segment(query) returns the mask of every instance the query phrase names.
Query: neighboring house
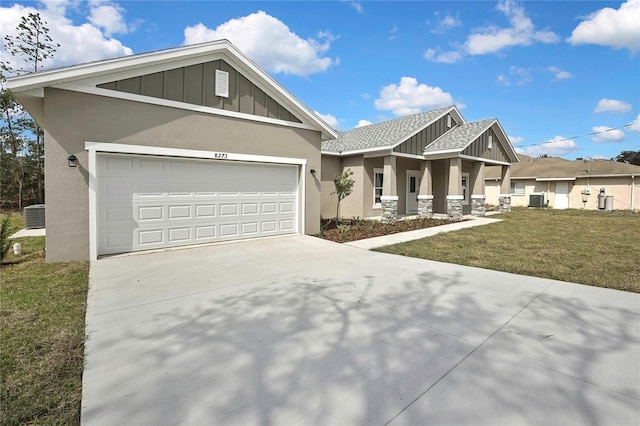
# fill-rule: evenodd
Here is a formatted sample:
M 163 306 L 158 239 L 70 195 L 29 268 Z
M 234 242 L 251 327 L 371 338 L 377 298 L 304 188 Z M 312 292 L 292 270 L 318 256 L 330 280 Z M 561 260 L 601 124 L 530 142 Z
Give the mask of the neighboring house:
M 452 220 L 461 220 L 463 214 L 484 215 L 485 195 L 485 165 L 498 165 L 502 176 L 501 203 L 503 210 L 509 210 L 509 176 L 511 163 L 519 161 L 515 151 L 497 119 L 492 119 L 467 123 L 454 105 L 358 128 L 340 133 L 337 139 L 322 142 L 322 217 L 327 218 L 335 217 L 337 198 L 332 194 L 334 190 L 333 177 L 347 169 L 352 171 L 355 184 L 352 194 L 340 202 L 340 215 L 344 218 L 358 217 L 365 218 L 379 217 L 384 221 L 394 220 L 397 215 L 416 214 L 422 217 L 430 217 L 434 213 L 447 214 Z
M 640 209 L 640 166 L 607 160 L 588 159 L 568 160 L 554 157 L 540 158 L 527 157 L 521 154 L 519 163 L 512 165 L 510 188 L 511 202 L 513 206 L 529 206 L 538 200 L 537 196 L 542 196 L 543 204 L 558 209 L 570 208 L 595 210 L 599 208 L 599 193 L 604 189 L 605 203 L 607 196 L 612 197 L 611 209 Z M 501 182 L 500 169 L 492 167 L 487 169 L 485 176 L 487 203 L 497 205 Z
M 99 255 L 289 233 L 317 234 L 320 224 L 320 184 L 309 171 L 321 168 L 321 141 L 338 137 L 334 130 L 226 40 L 112 59 L 8 78 L 7 86 L 45 131 L 45 157 L 47 261 L 96 259 Z

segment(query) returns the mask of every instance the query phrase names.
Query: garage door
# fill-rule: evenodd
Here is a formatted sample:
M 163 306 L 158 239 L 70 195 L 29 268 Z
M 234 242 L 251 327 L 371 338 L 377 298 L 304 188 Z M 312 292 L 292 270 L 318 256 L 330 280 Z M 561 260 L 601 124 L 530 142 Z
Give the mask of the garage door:
M 287 165 L 127 155 L 103 154 L 97 156 L 97 220 L 98 254 L 109 254 L 194 244 L 285 234 L 297 232 L 298 166 Z

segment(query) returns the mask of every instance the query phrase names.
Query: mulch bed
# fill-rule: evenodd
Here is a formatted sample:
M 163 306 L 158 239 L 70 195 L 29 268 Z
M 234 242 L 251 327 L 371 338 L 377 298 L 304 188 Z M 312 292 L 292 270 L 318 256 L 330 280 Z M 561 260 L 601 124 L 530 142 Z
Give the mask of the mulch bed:
M 399 220 L 393 223 L 383 224 L 379 221 L 373 220 L 354 219 L 350 220 L 342 220 L 338 223 L 333 219 L 329 220 L 323 219 L 321 222 L 321 232 L 315 236 L 335 242 L 347 242 L 386 235 L 402 232 L 432 227 L 439 226 L 451 223 L 451 221 L 443 219 L 435 219 L 419 218 L 417 219 Z

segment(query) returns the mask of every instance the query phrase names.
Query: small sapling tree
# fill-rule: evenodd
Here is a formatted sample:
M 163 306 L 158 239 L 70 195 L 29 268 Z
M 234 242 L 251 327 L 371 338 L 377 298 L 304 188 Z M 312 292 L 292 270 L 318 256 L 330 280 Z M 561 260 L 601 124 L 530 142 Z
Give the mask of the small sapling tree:
M 351 177 L 353 173 L 349 168 L 342 173 L 335 176 L 333 180 L 335 187 L 335 192 L 332 193 L 337 195 L 336 225 L 339 221 L 339 213 L 340 205 L 341 201 L 352 193 L 355 182 Z

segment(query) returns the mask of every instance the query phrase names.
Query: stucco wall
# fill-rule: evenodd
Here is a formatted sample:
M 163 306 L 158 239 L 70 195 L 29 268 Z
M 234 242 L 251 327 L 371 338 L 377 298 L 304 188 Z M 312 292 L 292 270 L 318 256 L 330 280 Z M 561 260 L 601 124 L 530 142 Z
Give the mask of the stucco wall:
M 321 165 L 321 217 L 327 219 L 336 217 L 337 197 L 333 192 L 335 192 L 335 186 L 333 181 L 334 177 L 342 172 L 342 159 L 337 156 L 330 156 L 326 155 L 322 156 Z
M 626 210 L 632 208 L 632 179 L 628 176 L 623 177 L 595 178 L 581 178 L 569 182 L 569 208 L 594 210 L 598 210 L 598 195 L 601 188 L 605 188 L 605 195 L 614 197 L 613 209 Z M 512 194 L 511 199 L 512 206 L 528 207 L 529 203 L 529 195 L 533 193 L 545 193 L 546 198 L 549 202 L 549 206 L 553 207 L 555 203 L 555 193 L 556 181 L 537 181 L 530 179 L 525 181 L 525 195 L 516 195 Z M 486 203 L 496 205 L 499 188 L 494 180 L 485 180 Z M 633 201 L 633 209 L 640 210 L 640 177 L 635 177 Z M 582 193 L 588 186 L 592 190 L 585 205 L 582 200 Z M 522 182 L 524 180 L 516 180 Z
M 89 259 L 88 169 L 87 154 L 83 145 L 87 141 L 214 151 L 308 159 L 307 167 L 321 171 L 319 132 L 206 114 L 201 114 L 190 111 L 47 88 L 45 92 L 44 117 L 46 158 L 45 163 L 47 242 L 47 260 L 52 261 Z M 307 175 L 306 184 L 306 234 L 319 232 L 320 204 L 320 182 Z M 68 168 L 66 157 L 74 153 L 79 159 L 79 168 Z

